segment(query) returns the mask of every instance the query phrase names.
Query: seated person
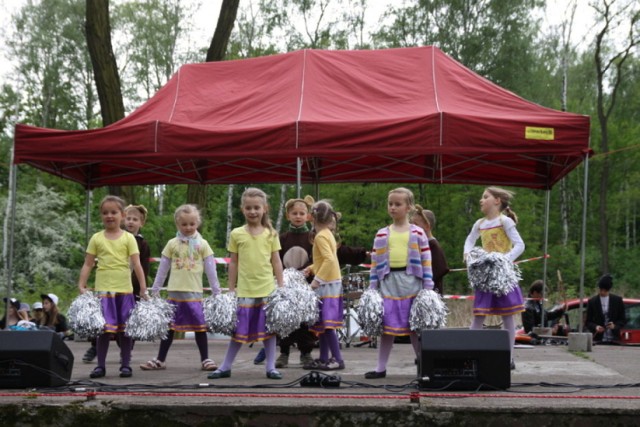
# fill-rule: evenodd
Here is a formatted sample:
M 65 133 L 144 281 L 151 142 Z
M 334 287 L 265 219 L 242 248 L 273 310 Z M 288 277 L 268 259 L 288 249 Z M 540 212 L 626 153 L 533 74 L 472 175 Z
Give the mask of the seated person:
M 532 333 L 534 327 L 542 327 L 542 315 L 544 312 L 544 327 L 553 326 L 552 335 L 567 335 L 567 331 L 565 327 L 557 323 L 566 310 L 566 306 L 551 310 L 545 310 L 543 304 L 542 296 L 544 283 L 542 280 L 536 280 L 531 284 L 528 297 L 529 297 L 525 304 L 525 310 L 522 314 L 523 327 L 528 334 Z
M 24 311 L 19 310 L 21 305 L 20 301 L 14 298 L 10 298 L 9 301 L 8 310 L 5 315 L 0 321 L 0 330 L 9 329 L 15 329 L 20 321 L 30 320 L 24 316 Z M 6 296 L 3 300 L 5 305 L 7 304 L 7 299 Z
M 54 331 L 60 335 L 60 337 L 64 337 L 68 331 L 67 319 L 64 315 L 60 313 L 57 305 L 59 301 L 57 295 L 50 293 L 41 295 L 43 307 L 43 316 L 39 323 L 40 329 L 49 329 Z
M 620 330 L 627 322 L 624 304 L 622 297 L 609 293 L 613 285 L 613 280 L 610 275 L 606 274 L 599 279 L 598 284 L 599 291 L 597 295 L 589 299 L 587 306 L 586 322 L 585 323 L 586 328 L 593 333 L 594 342 L 611 343 L 618 339 L 620 334 Z
M 43 306 L 42 302 L 38 301 L 32 304 L 32 316 L 30 320 L 38 325 L 43 316 Z

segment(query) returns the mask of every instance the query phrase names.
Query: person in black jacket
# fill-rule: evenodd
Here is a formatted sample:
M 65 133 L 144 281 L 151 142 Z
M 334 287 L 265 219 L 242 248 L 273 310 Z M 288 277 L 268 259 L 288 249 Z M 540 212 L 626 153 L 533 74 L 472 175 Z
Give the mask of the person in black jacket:
M 554 321 L 560 319 L 566 310 L 565 306 L 550 310 L 545 310 L 542 297 L 544 282 L 541 280 L 535 280 L 530 287 L 528 298 L 525 304 L 525 310 L 521 316 L 524 329 L 526 333 L 531 333 L 534 327 L 542 327 L 542 314 L 544 311 L 544 326 L 553 325 L 553 335 L 566 335 L 563 328 Z
M 587 305 L 586 328 L 594 334 L 594 342 L 611 343 L 618 339 L 620 334 L 620 330 L 627 322 L 624 305 L 622 297 L 609 293 L 613 285 L 613 278 L 609 275 L 605 274 L 598 281 L 599 294 L 589 299 Z

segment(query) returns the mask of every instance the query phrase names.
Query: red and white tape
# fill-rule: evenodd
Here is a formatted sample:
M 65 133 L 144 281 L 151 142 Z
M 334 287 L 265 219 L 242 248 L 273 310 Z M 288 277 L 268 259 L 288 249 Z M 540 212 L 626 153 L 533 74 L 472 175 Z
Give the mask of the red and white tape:
M 216 264 L 229 264 L 230 260 L 230 258 L 216 257 L 215 260 Z M 155 257 L 151 257 L 150 259 L 149 257 L 150 262 L 160 262 L 161 258 Z

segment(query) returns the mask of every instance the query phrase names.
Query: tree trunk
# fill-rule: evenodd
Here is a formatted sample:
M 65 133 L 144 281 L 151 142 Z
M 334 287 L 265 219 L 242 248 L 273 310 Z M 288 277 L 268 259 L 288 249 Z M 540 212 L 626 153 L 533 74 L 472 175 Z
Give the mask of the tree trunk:
M 230 184 L 228 187 L 227 208 L 227 225 L 226 236 L 225 247 L 227 247 L 229 240 L 233 222 L 233 197 L 234 185 Z
M 217 61 L 223 60 L 227 49 L 228 43 L 236 18 L 237 12 L 239 5 L 239 0 L 223 0 L 215 32 L 206 56 L 206 62 Z
M 577 3 L 573 2 L 571 6 L 571 10 L 568 21 L 564 20 L 562 23 L 562 56 L 561 60 L 562 76 L 561 99 L 561 111 L 567 111 L 567 97 L 568 75 L 568 66 L 571 47 L 570 42 L 572 33 L 573 23 L 577 7 Z M 568 177 L 564 177 L 560 183 L 560 212 L 562 228 L 562 245 L 566 247 L 569 241 L 569 211 L 568 188 Z
M 279 203 L 276 223 L 275 227 L 276 231 L 280 232 L 282 225 L 284 214 L 284 207 L 286 202 L 287 192 L 287 184 L 282 184 L 281 186 L 280 199 Z
M 217 61 L 223 60 L 227 49 L 228 43 L 235 21 L 239 4 L 239 0 L 223 0 L 217 24 L 206 58 L 206 62 Z M 187 197 L 187 202 L 197 204 L 203 211 L 206 207 L 207 201 L 207 189 L 205 185 L 192 184 L 188 186 Z
M 86 0 L 86 36 L 89 53 L 91 58 L 96 86 L 100 103 L 103 126 L 109 125 L 123 118 L 125 113 L 118 70 L 111 43 L 109 13 L 109 0 Z M 122 195 L 121 187 L 117 186 L 109 186 L 110 194 Z

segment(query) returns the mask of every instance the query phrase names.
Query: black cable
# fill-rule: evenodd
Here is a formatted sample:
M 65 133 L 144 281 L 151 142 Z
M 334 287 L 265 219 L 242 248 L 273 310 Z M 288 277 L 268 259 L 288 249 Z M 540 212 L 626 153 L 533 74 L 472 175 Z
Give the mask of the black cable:
M 333 377 L 323 372 L 312 371 L 287 383 L 246 385 L 209 383 L 180 385 L 170 385 L 134 384 L 114 385 L 91 380 L 81 380 L 69 381 L 55 372 L 20 360 L 12 360 L 0 361 L 0 364 L 11 364 L 23 367 L 29 367 L 39 372 L 67 382 L 64 386 L 52 387 L 45 387 L 29 389 L 34 392 L 55 393 L 71 392 L 76 391 L 80 388 L 84 389 L 89 388 L 93 391 L 109 392 L 124 391 L 195 390 L 206 390 L 217 389 L 221 390 L 236 389 L 241 390 L 254 389 L 286 389 L 298 386 L 311 375 L 315 375 L 321 378 Z M 440 392 L 449 390 L 455 391 L 460 380 L 454 380 L 439 388 L 421 387 L 417 378 L 406 384 L 397 385 L 389 384 L 373 384 L 356 381 L 349 381 L 340 379 L 339 387 L 324 387 L 320 384 L 316 387 L 309 387 L 310 390 L 334 391 L 338 389 L 377 389 L 392 393 L 399 393 L 409 390 L 436 391 Z M 568 388 L 573 389 L 553 392 L 570 394 L 585 390 L 595 390 L 639 388 L 640 383 L 604 385 L 539 382 L 537 383 L 512 383 L 510 388 L 519 387 L 537 387 L 561 389 Z M 525 392 L 511 389 L 503 389 L 484 383 L 478 383 L 473 391 L 477 392 L 490 390 L 499 391 L 515 394 Z M 548 393 L 548 391 L 529 391 L 526 393 Z M 467 383 L 464 390 L 468 390 Z

